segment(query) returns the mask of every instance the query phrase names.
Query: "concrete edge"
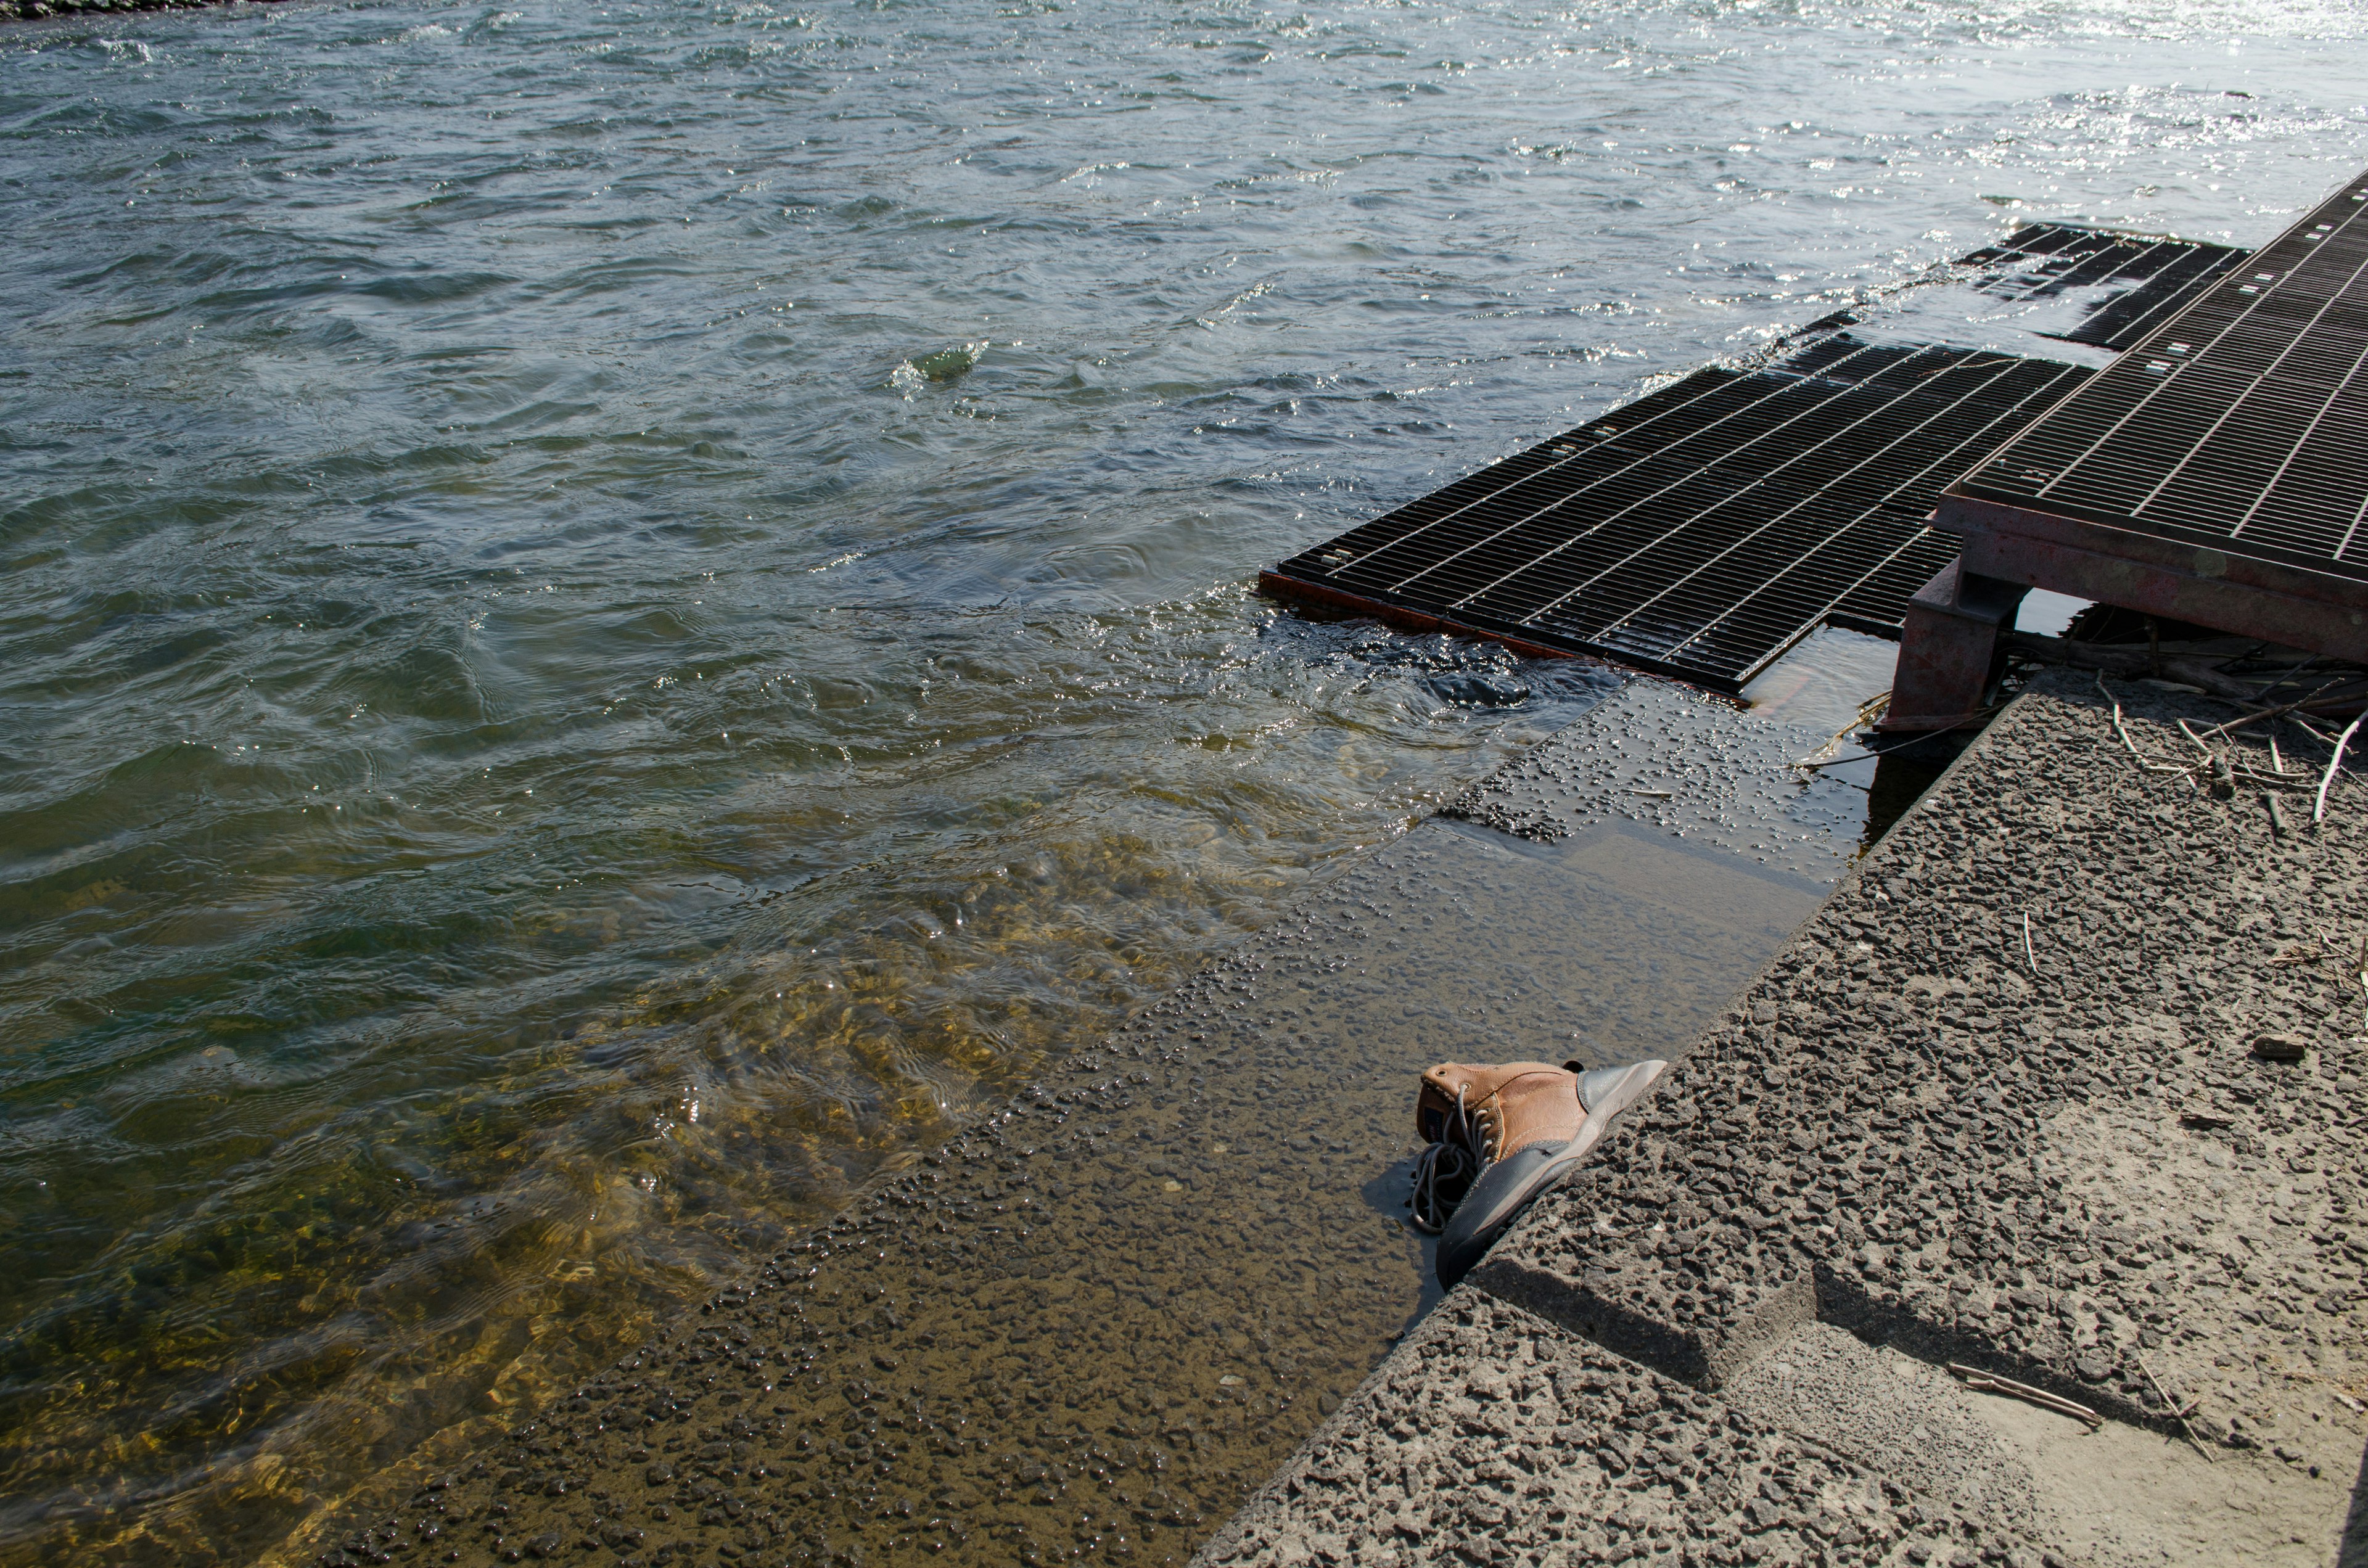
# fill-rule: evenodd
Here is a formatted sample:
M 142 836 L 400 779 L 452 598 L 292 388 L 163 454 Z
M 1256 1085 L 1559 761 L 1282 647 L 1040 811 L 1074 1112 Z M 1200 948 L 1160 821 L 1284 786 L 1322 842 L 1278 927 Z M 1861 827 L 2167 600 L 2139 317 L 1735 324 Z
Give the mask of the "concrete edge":
M 1754 1312 L 1741 1330 L 1709 1346 L 1617 1305 L 1556 1273 L 1492 1256 L 1431 1309 L 1426 1323 L 1469 1290 L 1486 1294 L 1673 1379 L 1710 1392 L 1736 1378 L 1795 1329 L 1822 1318 L 1863 1338 L 1895 1329 L 1913 1333 L 1915 1326 L 1871 1310 L 1873 1304 L 1827 1295 L 1809 1274 L 1786 1284 Z M 1284 1490 L 1341 1431 L 1365 1394 L 1395 1373 L 1398 1364 L 1422 1338 L 1419 1324 L 1373 1369 L 1336 1413 L 1307 1436 L 1278 1469 L 1193 1555 L 1191 1565 L 1215 1560 L 1233 1548 L 1258 1506 Z M 1890 827 L 1877 845 L 1856 859 L 1802 928 L 1862 880 L 1884 841 L 1928 808 L 1988 737 L 1987 724 Z M 1717 1019 L 1695 1038 L 1697 1046 L 1719 1030 L 1748 1021 L 1742 1002 L 1766 981 L 1792 948 L 1789 940 L 1742 983 Z M 1669 1081 L 1665 1074 L 1636 1109 L 1651 1103 Z M 1943 1345 L 1930 1335 L 1932 1350 L 1972 1352 L 1975 1347 Z M 2020 693 L 1992 719 L 2003 718 L 2025 701 Z M 1820 1307 L 1828 1299 L 1839 1309 L 1827 1318 Z

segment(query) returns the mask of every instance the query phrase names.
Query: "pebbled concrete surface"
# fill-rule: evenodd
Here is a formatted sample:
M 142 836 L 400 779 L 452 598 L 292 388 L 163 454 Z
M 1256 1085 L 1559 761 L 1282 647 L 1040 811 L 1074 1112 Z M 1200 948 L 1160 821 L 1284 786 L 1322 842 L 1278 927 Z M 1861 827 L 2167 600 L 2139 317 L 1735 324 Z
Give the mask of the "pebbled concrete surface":
M 2038 1565 L 2042 1551 L 1991 1522 L 1918 1496 L 1897 1478 L 1853 1462 L 1754 1409 L 1659 1375 L 1478 1291 L 1458 1290 L 1195 1561 L 1206 1568 L 1239 1565 L 1615 1562 L 1624 1561 L 1883 1562 L 1976 1561 Z
M 2100 1564 L 2111 1568 L 2237 1562 L 2289 1568 L 2328 1562 L 2328 1540 L 2297 1514 L 2277 1466 L 2254 1456 L 2212 1461 L 2157 1433 L 2112 1423 L 2100 1429 L 2002 1396 L 1969 1393 L 1944 1371 L 1826 1324 L 1807 1324 L 1715 1395 L 1670 1380 L 1485 1294 L 1459 1291 L 1201 1554 L 1201 1568 L 1254 1564 L 1677 1563 Z
M 2299 779 L 2276 825 L 2258 787 L 2226 801 L 2135 758 L 2197 756 L 2177 721 L 2203 729 L 2229 715 L 2224 704 L 2142 686 L 2121 692 L 2128 745 L 2095 685 L 2058 676 L 2039 680 L 1870 856 L 1687 1057 L 1601 1159 L 1534 1207 L 1466 1286 L 1759 1420 L 1821 1441 L 1937 1506 L 2072 1557 L 2104 1562 L 2366 1561 L 2362 1287 L 2361 1073 L 2368 1061 L 2358 954 L 2368 931 L 2368 790 L 2346 777 L 2317 829 Z M 1958 1392 L 1930 1364 L 1962 1360 L 2063 1392 L 2123 1422 L 2067 1450 L 2058 1417 Z M 1841 1328 L 1909 1369 L 1904 1393 L 1850 1359 Z M 1679 1530 L 1689 1560 L 1737 1561 L 1710 1520 Z M 2172 1390 L 2217 1461 L 2167 1447 L 2178 1426 L 2161 1389 Z M 2301 1037 L 2304 1062 L 2264 1062 L 2248 1049 L 2264 1031 Z M 2289 767 L 2324 761 L 2325 749 L 2290 731 L 2280 738 Z M 2272 767 L 2263 739 L 2239 734 L 2238 767 Z M 1964 1411 L 1984 1415 L 1998 1440 L 1977 1442 Z
M 1714 1382 L 1746 1361 L 1756 1327 L 1803 1311 L 1946 1358 L 1988 1364 L 2134 1421 L 2162 1416 L 2155 1378 L 2197 1400 L 2214 1438 L 2351 1472 L 2357 1463 L 2362 1365 L 2360 1185 L 2362 984 L 2351 959 L 2368 927 L 2368 799 L 2346 779 L 2323 827 L 2278 837 L 2257 790 L 2228 802 L 2136 766 L 2094 687 L 2059 677 L 2029 693 L 1832 897 L 1601 1162 L 1539 1207 L 1488 1264 L 1502 1286 L 1531 1274 L 1563 1282 L 1565 1312 L 1600 1312 L 1606 1334 L 1638 1334 L 1638 1353 Z M 2134 741 L 2161 756 L 2193 752 L 2175 722 L 2216 723 L 2225 707 L 2140 687 L 2123 696 Z M 2248 1047 L 2264 1031 L 2302 1036 L 2311 1054 L 2298 1064 L 2261 1061 Z
M 1793 1432 L 1850 1459 L 1936 1507 L 2016 1539 L 2048 1538 L 2055 1526 L 2030 1468 L 1957 1391 L 1949 1375 L 1908 1358 L 1870 1347 L 1848 1333 L 1826 1324 L 1809 1324 L 1792 1335 L 1721 1392 L 1723 1401 L 1769 1429 Z

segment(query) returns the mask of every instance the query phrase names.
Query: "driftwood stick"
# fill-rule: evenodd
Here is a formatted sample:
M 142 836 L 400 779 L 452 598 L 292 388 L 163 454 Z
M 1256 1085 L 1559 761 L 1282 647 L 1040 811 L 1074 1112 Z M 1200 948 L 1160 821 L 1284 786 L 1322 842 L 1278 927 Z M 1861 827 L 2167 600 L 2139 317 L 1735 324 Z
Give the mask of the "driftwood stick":
M 2254 700 L 2259 701 L 2267 697 L 2270 692 L 2287 681 L 2297 679 L 2303 672 L 2317 660 L 2318 655 L 2313 654 L 2289 668 L 2275 674 L 2255 695 Z
M 2333 741 L 2331 737 L 2305 721 L 2298 715 L 2289 715 L 2288 719 L 2306 734 L 2325 744 L 2332 744 Z
M 2112 703 L 2112 718 L 2115 732 L 2133 756 L 2139 760 L 2143 768 L 2149 773 L 2186 774 L 2192 770 L 2149 757 L 2135 745 L 2123 722 L 2121 706 L 2105 685 L 2101 672 L 2096 676 L 2096 684 Z
M 2333 779 L 2341 764 L 2345 750 L 2361 724 L 2362 717 L 2354 717 L 2334 744 L 2334 750 L 2318 787 L 2312 821 L 2316 824 L 2324 819 L 2328 796 Z
M 2189 1409 L 2173 1397 L 2141 1354 L 2137 1358 L 2142 1368 L 2168 1407 L 2179 1421 L 2190 1442 L 2210 1462 L 2216 1462 L 2216 1459 L 2208 1447 L 2198 1438 L 2188 1419 Z
M 2301 711 L 2325 707 L 2338 708 L 2350 706 L 2368 696 L 2368 692 L 2341 692 L 2330 697 L 2323 695 L 2338 683 L 2331 681 L 2324 684 L 2305 697 L 2294 701 L 2252 711 L 2203 732 L 2204 739 L 2255 723 L 2286 717 Z
M 2309 778 L 2293 774 L 2271 775 L 2246 770 L 2238 772 L 2237 776 L 2240 781 L 2260 784 L 2274 790 L 2310 792 L 2314 787 Z
M 2043 663 L 2089 668 L 2125 676 L 2146 676 L 2155 675 L 2155 661 L 2144 651 L 2021 632 L 2008 632 L 1999 639 L 2002 646 Z M 2164 658 L 2160 660 L 2161 676 L 2250 705 L 2256 699 L 2255 686 L 2224 675 L 2204 659 Z
M 2104 1425 L 2104 1418 L 2094 1411 L 2067 1398 L 1974 1367 L 1951 1362 L 1946 1369 L 1972 1390 L 2006 1394 L 2081 1420 L 2093 1431 Z

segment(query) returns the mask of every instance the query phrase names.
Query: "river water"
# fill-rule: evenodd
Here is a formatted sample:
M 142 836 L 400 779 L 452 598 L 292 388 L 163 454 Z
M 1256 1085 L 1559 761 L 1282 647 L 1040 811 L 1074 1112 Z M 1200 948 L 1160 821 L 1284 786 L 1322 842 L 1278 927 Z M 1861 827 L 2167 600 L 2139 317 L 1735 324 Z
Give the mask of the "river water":
M 825 1216 L 1603 693 L 1601 675 L 1278 609 L 1249 591 L 1255 567 L 1685 369 L 2039 215 L 2255 241 L 2368 156 L 2368 17 L 2340 5 L 1497 5 L 545 4 L 252 6 L 0 29 L 0 1559 L 250 1559 L 363 1476 L 447 1446 L 604 1363 L 748 1254 Z

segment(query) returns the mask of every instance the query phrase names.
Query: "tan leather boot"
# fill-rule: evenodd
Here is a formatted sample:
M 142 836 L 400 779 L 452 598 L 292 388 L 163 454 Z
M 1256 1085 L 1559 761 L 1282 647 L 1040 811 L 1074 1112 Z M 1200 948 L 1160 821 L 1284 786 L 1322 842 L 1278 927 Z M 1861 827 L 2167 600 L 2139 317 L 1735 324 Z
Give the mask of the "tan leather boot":
M 1453 1129 L 1458 1141 L 1483 1166 L 1543 1139 L 1566 1139 L 1575 1136 L 1585 1116 L 1577 1093 L 1577 1074 L 1568 1068 L 1533 1062 L 1498 1065 L 1438 1064 L 1423 1073 L 1417 1110 L 1417 1131 L 1428 1144 L 1448 1141 Z
M 1452 1288 L 1531 1200 L 1577 1166 L 1620 1117 L 1638 1101 L 1667 1065 L 1658 1060 L 1583 1072 L 1576 1062 L 1558 1067 L 1536 1062 L 1493 1065 L 1443 1063 L 1425 1071 L 1417 1098 L 1417 1130 L 1429 1145 L 1417 1162 L 1412 1206 L 1417 1228 L 1442 1233 L 1435 1265 L 1441 1285 Z

